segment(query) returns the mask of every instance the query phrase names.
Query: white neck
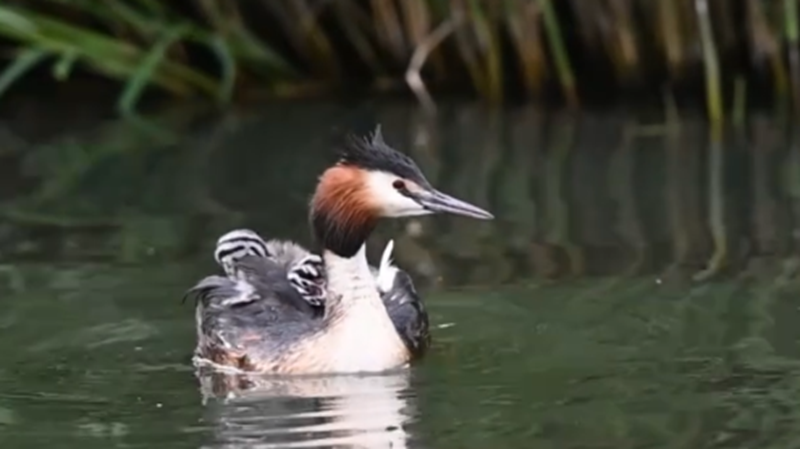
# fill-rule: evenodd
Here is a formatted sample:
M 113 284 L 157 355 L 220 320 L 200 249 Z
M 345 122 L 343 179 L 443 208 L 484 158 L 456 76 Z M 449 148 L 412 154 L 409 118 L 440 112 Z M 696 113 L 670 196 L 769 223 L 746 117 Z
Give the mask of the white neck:
M 332 301 L 332 304 L 340 305 L 344 308 L 351 308 L 357 303 L 382 304 L 378 293 L 376 281 L 370 270 L 366 256 L 365 245 L 362 245 L 356 254 L 349 258 L 342 257 L 330 251 L 324 250 L 323 257 L 327 278 L 328 293 L 331 298 L 341 296 L 340 300 Z
M 353 257 L 344 258 L 326 250 L 323 254 L 327 279 L 328 296 L 326 314 L 332 346 L 331 353 L 338 368 L 344 371 L 378 371 L 398 367 L 406 362 L 407 352 L 403 343 L 396 331 L 378 292 L 376 281 L 370 270 L 366 257 L 364 244 Z

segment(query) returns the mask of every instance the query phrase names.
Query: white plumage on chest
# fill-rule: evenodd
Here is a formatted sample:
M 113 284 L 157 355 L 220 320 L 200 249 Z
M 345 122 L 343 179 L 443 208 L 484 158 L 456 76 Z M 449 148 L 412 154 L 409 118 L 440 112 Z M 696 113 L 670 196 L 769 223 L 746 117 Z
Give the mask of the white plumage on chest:
M 398 367 L 406 364 L 408 356 L 406 348 L 396 330 L 378 293 L 376 281 L 369 268 L 363 246 L 353 258 L 343 258 L 331 253 L 325 253 L 328 281 L 328 291 L 331 297 L 341 295 L 341 308 L 331 320 L 333 328 L 326 338 L 331 339 L 332 363 L 336 371 L 380 371 Z

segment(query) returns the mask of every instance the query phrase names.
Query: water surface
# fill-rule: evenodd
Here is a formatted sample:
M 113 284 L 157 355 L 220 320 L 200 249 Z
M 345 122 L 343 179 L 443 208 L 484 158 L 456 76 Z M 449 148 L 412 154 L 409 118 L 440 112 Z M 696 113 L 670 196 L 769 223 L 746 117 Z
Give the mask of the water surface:
M 389 105 L 367 109 L 319 104 L 264 107 L 221 118 L 171 112 L 157 118 L 163 132 L 121 123 L 100 123 L 45 138 L 27 130 L 8 128 L 2 159 L 0 246 L 1 346 L 0 447 L 226 447 L 380 447 L 439 448 L 533 447 L 573 448 L 668 447 L 772 448 L 796 446 L 800 436 L 797 260 L 795 237 L 800 164 L 793 136 L 774 119 L 760 118 L 714 143 L 701 123 L 687 119 L 676 133 L 652 117 L 611 112 L 577 117 L 523 110 L 492 114 L 467 106 L 446 108 L 434 123 L 407 105 Z M 389 238 L 395 239 L 397 263 L 412 273 L 430 309 L 435 343 L 430 355 L 410 372 L 392 375 L 275 381 L 196 375 L 189 361 L 194 342 L 193 309 L 179 301 L 186 287 L 214 269 L 210 251 L 217 235 L 235 226 L 251 226 L 264 234 L 308 242 L 304 208 L 319 170 L 331 159 L 327 143 L 332 129 L 361 125 L 380 120 L 388 142 L 413 154 L 435 186 L 493 211 L 498 219 L 489 223 L 446 217 L 383 223 L 368 247 L 374 261 Z

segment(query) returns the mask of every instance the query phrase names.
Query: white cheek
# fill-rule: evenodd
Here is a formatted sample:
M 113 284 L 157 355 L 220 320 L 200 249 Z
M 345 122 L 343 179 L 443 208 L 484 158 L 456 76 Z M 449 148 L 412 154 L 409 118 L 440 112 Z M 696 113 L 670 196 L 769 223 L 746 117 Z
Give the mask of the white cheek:
M 431 212 L 421 206 L 416 202 L 398 192 L 392 185 L 394 181 L 398 179 L 396 176 L 383 172 L 369 172 L 366 179 L 368 189 L 374 200 L 378 205 L 385 217 L 395 217 L 414 216 L 430 214 Z

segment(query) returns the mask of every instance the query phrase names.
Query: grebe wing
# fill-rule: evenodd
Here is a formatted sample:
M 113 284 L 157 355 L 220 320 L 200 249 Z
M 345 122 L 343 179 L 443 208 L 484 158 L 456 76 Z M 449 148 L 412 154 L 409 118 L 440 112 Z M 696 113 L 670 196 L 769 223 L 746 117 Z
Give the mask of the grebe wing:
M 271 259 L 247 255 L 236 260 L 236 277 L 209 276 L 201 280 L 186 293 L 192 295 L 207 309 L 225 310 L 234 315 L 253 314 L 258 315 L 261 320 L 268 318 L 263 324 L 268 325 L 273 319 L 312 318 L 318 315 L 317 311 L 303 299 L 286 277 L 286 271 L 282 266 Z
M 428 315 L 421 298 L 416 290 L 412 279 L 410 275 L 392 264 L 391 254 L 393 250 L 393 240 L 389 240 L 384 250 L 378 268 L 372 270 L 376 280 L 381 298 L 396 329 L 414 358 L 422 356 L 430 344 L 429 323 Z
M 428 315 L 421 298 L 415 288 L 411 276 L 404 271 L 398 269 L 392 287 L 387 291 L 380 294 L 395 328 L 414 358 L 422 356 L 430 345 L 429 320 Z
M 280 261 L 254 256 L 247 256 L 237 262 L 237 268 L 240 278 L 253 287 L 256 294 L 256 299 L 271 304 L 291 307 L 309 316 L 316 316 L 317 310 L 303 298 L 289 279 L 287 275 L 287 268 Z
M 218 364 L 247 369 L 252 369 L 258 360 L 265 360 L 284 351 L 286 345 L 299 340 L 305 335 L 313 334 L 321 325 L 322 320 L 316 319 L 322 315 L 302 298 L 285 276 L 285 271 L 271 259 L 255 256 L 238 259 L 236 267 L 236 278 L 221 276 L 209 276 L 201 280 L 187 292 L 187 296 L 194 295 L 196 299 L 196 326 L 198 330 L 198 341 L 194 357 Z

